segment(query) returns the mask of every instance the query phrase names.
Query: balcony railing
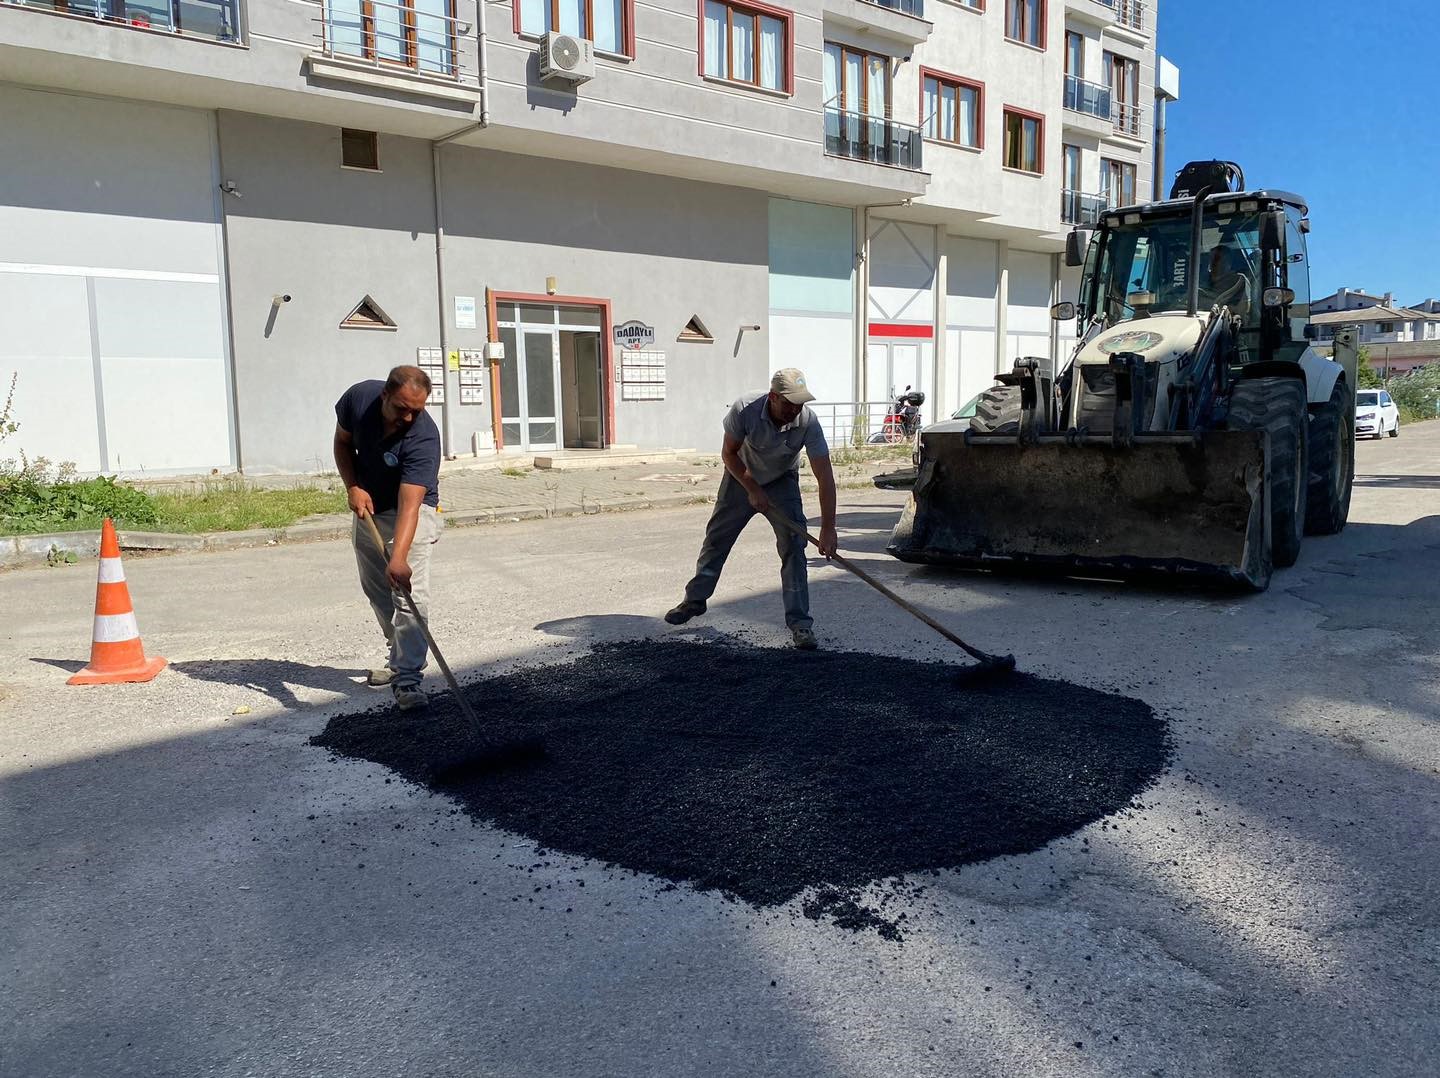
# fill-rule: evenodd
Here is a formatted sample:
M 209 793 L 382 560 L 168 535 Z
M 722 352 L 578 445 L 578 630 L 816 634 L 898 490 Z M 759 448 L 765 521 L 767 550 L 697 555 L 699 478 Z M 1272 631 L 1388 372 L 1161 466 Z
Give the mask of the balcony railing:
M 443 0 L 415 0 L 396 2 L 381 0 L 324 0 L 318 35 L 320 51 L 329 56 L 365 61 L 383 69 L 397 69 L 444 77 L 458 77 L 460 73 L 458 58 L 459 20 L 447 14 L 448 6 Z
M 2 4 L 52 12 L 114 24 L 223 42 L 239 42 L 242 35 L 238 0 L 0 0 Z
M 1142 109 L 1139 105 L 1116 101 L 1113 106 L 1111 117 L 1116 132 L 1136 138 L 1143 137 L 1144 118 Z
M 1144 31 L 1145 4 L 1140 0 L 1110 0 L 1109 4 L 1114 10 L 1116 23 L 1137 31 Z
M 825 109 L 825 152 L 835 156 L 917 170 L 922 167 L 922 139 L 920 129 L 886 118 L 829 107 Z
M 1111 117 L 1112 112 L 1110 88 L 1101 84 L 1086 82 L 1073 75 L 1066 75 L 1064 87 L 1064 108 L 1106 119 Z
M 918 18 L 924 18 L 924 0 L 867 0 L 869 3 Z
M 1097 223 L 1107 206 L 1106 196 L 1084 193 L 1076 190 L 1066 189 L 1062 191 L 1062 221 L 1067 224 L 1088 225 Z

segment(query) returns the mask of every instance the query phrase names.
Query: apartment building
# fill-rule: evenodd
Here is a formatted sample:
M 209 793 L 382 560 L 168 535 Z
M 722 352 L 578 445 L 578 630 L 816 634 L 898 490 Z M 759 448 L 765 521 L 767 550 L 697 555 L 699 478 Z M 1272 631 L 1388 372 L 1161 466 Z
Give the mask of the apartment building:
M 1319 341 L 1332 340 L 1337 328 L 1343 325 L 1357 325 L 1361 344 L 1396 344 L 1440 340 L 1440 304 L 1432 298 L 1408 307 L 1395 304 L 1393 293 L 1387 292 L 1377 296 L 1358 289 L 1341 288 L 1334 293 L 1311 304 L 1312 322 L 1316 325 Z
M 0 375 L 17 374 L 18 446 L 95 472 L 300 471 L 328 468 L 331 403 L 348 384 L 406 361 L 429 367 L 439 388 L 432 405 L 450 456 L 628 446 L 712 446 L 725 406 L 781 364 L 804 366 L 823 401 L 881 400 L 910 384 L 927 391 L 926 420 L 956 408 L 1020 355 L 1057 353 L 1074 329 L 1050 322 L 1047 308 L 1074 284 L 1060 266 L 1064 232 L 1098 204 L 1149 198 L 1156 5 L 1128 0 L 808 0 L 787 6 L 748 0 L 0 0 Z

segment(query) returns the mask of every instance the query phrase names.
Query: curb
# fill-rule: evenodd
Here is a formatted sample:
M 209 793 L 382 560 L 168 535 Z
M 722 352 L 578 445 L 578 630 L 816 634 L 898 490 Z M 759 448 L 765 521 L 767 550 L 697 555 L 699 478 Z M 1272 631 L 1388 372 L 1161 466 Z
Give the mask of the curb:
M 119 531 L 120 546 L 123 552 L 141 554 L 224 551 L 349 538 L 352 529 L 348 517 L 331 520 L 314 521 L 277 529 L 258 529 L 212 533 L 160 533 Z M 527 504 L 492 508 L 445 511 L 441 514 L 445 529 L 526 521 L 714 504 L 715 492 L 692 491 L 654 496 L 599 500 L 553 508 Z M 0 571 L 46 564 L 53 551 L 79 559 L 98 558 L 100 531 L 84 531 L 0 537 Z M 871 487 L 868 479 L 836 482 L 841 489 Z M 802 489 L 813 493 L 815 482 L 802 480 Z

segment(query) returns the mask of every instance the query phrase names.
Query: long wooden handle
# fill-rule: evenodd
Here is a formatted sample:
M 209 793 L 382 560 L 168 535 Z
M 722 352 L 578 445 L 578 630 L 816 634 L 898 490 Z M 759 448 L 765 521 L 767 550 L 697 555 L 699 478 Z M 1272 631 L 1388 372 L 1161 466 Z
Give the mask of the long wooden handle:
M 402 593 L 421 630 L 423 635 L 459 705 L 462 712 L 472 724 L 478 725 L 478 718 L 471 708 L 440 650 L 423 615 L 419 611 L 407 587 Z M 384 541 L 370 514 L 361 518 L 365 523 L 383 564 L 387 559 Z
M 994 662 L 994 657 L 971 646 L 947 628 L 899 596 L 864 570 L 836 552 L 828 557 L 882 594 L 904 610 L 961 648 L 972 657 L 983 662 Z M 797 536 L 802 536 L 809 542 L 819 548 L 819 542 L 815 537 L 788 518 L 777 512 L 768 512 L 766 517 L 781 525 Z

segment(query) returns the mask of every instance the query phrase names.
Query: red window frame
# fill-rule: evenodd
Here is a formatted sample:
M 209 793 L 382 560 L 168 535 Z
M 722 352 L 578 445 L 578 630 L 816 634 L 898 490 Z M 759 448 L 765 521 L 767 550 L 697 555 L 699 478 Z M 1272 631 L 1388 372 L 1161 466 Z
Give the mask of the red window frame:
M 1042 176 L 1045 170 L 1045 136 L 1046 118 L 1043 114 L 1004 104 L 1002 114 L 1002 165 L 1006 170 L 1032 176 Z M 1008 132 L 1008 124 L 1004 119 L 1011 114 L 1036 121 L 1038 125 L 1036 145 L 1037 151 L 1037 167 L 1034 171 L 1009 165 L 1004 139 Z
M 755 78 L 748 82 L 726 76 L 707 75 L 705 71 L 705 0 L 697 0 L 697 72 L 702 78 L 719 79 L 736 86 L 750 86 L 768 92 L 782 92 L 793 97 L 795 78 L 795 61 L 794 12 L 754 0 L 717 0 L 729 9 L 736 10 L 755 16 L 766 15 L 781 21 L 785 39 L 783 52 L 785 67 L 782 90 L 778 91 L 760 85 L 759 38 L 758 27 L 755 35 L 756 51 L 754 67 Z M 727 34 L 727 58 L 734 37 Z
M 985 85 L 983 81 L 967 78 L 936 69 L 921 66 L 919 70 L 920 79 L 919 124 L 923 137 L 944 144 L 983 151 L 985 144 Z M 925 122 L 925 82 L 926 78 L 932 78 L 943 84 L 976 90 L 978 95 L 976 110 L 976 142 L 973 146 L 963 142 L 924 134 Z M 957 133 L 958 129 L 958 109 L 957 105 Z
M 622 55 L 630 59 L 636 58 L 635 32 L 635 0 L 623 0 L 622 13 L 623 23 L 621 36 L 622 42 Z M 520 0 L 512 0 L 512 15 L 513 31 L 517 37 L 533 40 L 539 40 L 541 34 L 521 29 L 522 7 Z M 593 8 L 589 0 L 586 1 L 586 39 L 593 42 Z M 552 25 L 559 25 L 558 6 L 556 0 L 547 0 L 551 8 Z M 617 55 L 603 52 L 600 55 Z
M 1037 42 L 1033 43 L 1022 38 L 1011 37 L 1009 31 L 1013 6 L 1020 0 L 1006 0 L 1005 20 L 1003 29 L 1006 40 L 1015 43 L 1031 48 L 1036 48 L 1044 52 L 1048 47 L 1048 0 L 1039 0 L 1038 18 L 1039 22 Z

